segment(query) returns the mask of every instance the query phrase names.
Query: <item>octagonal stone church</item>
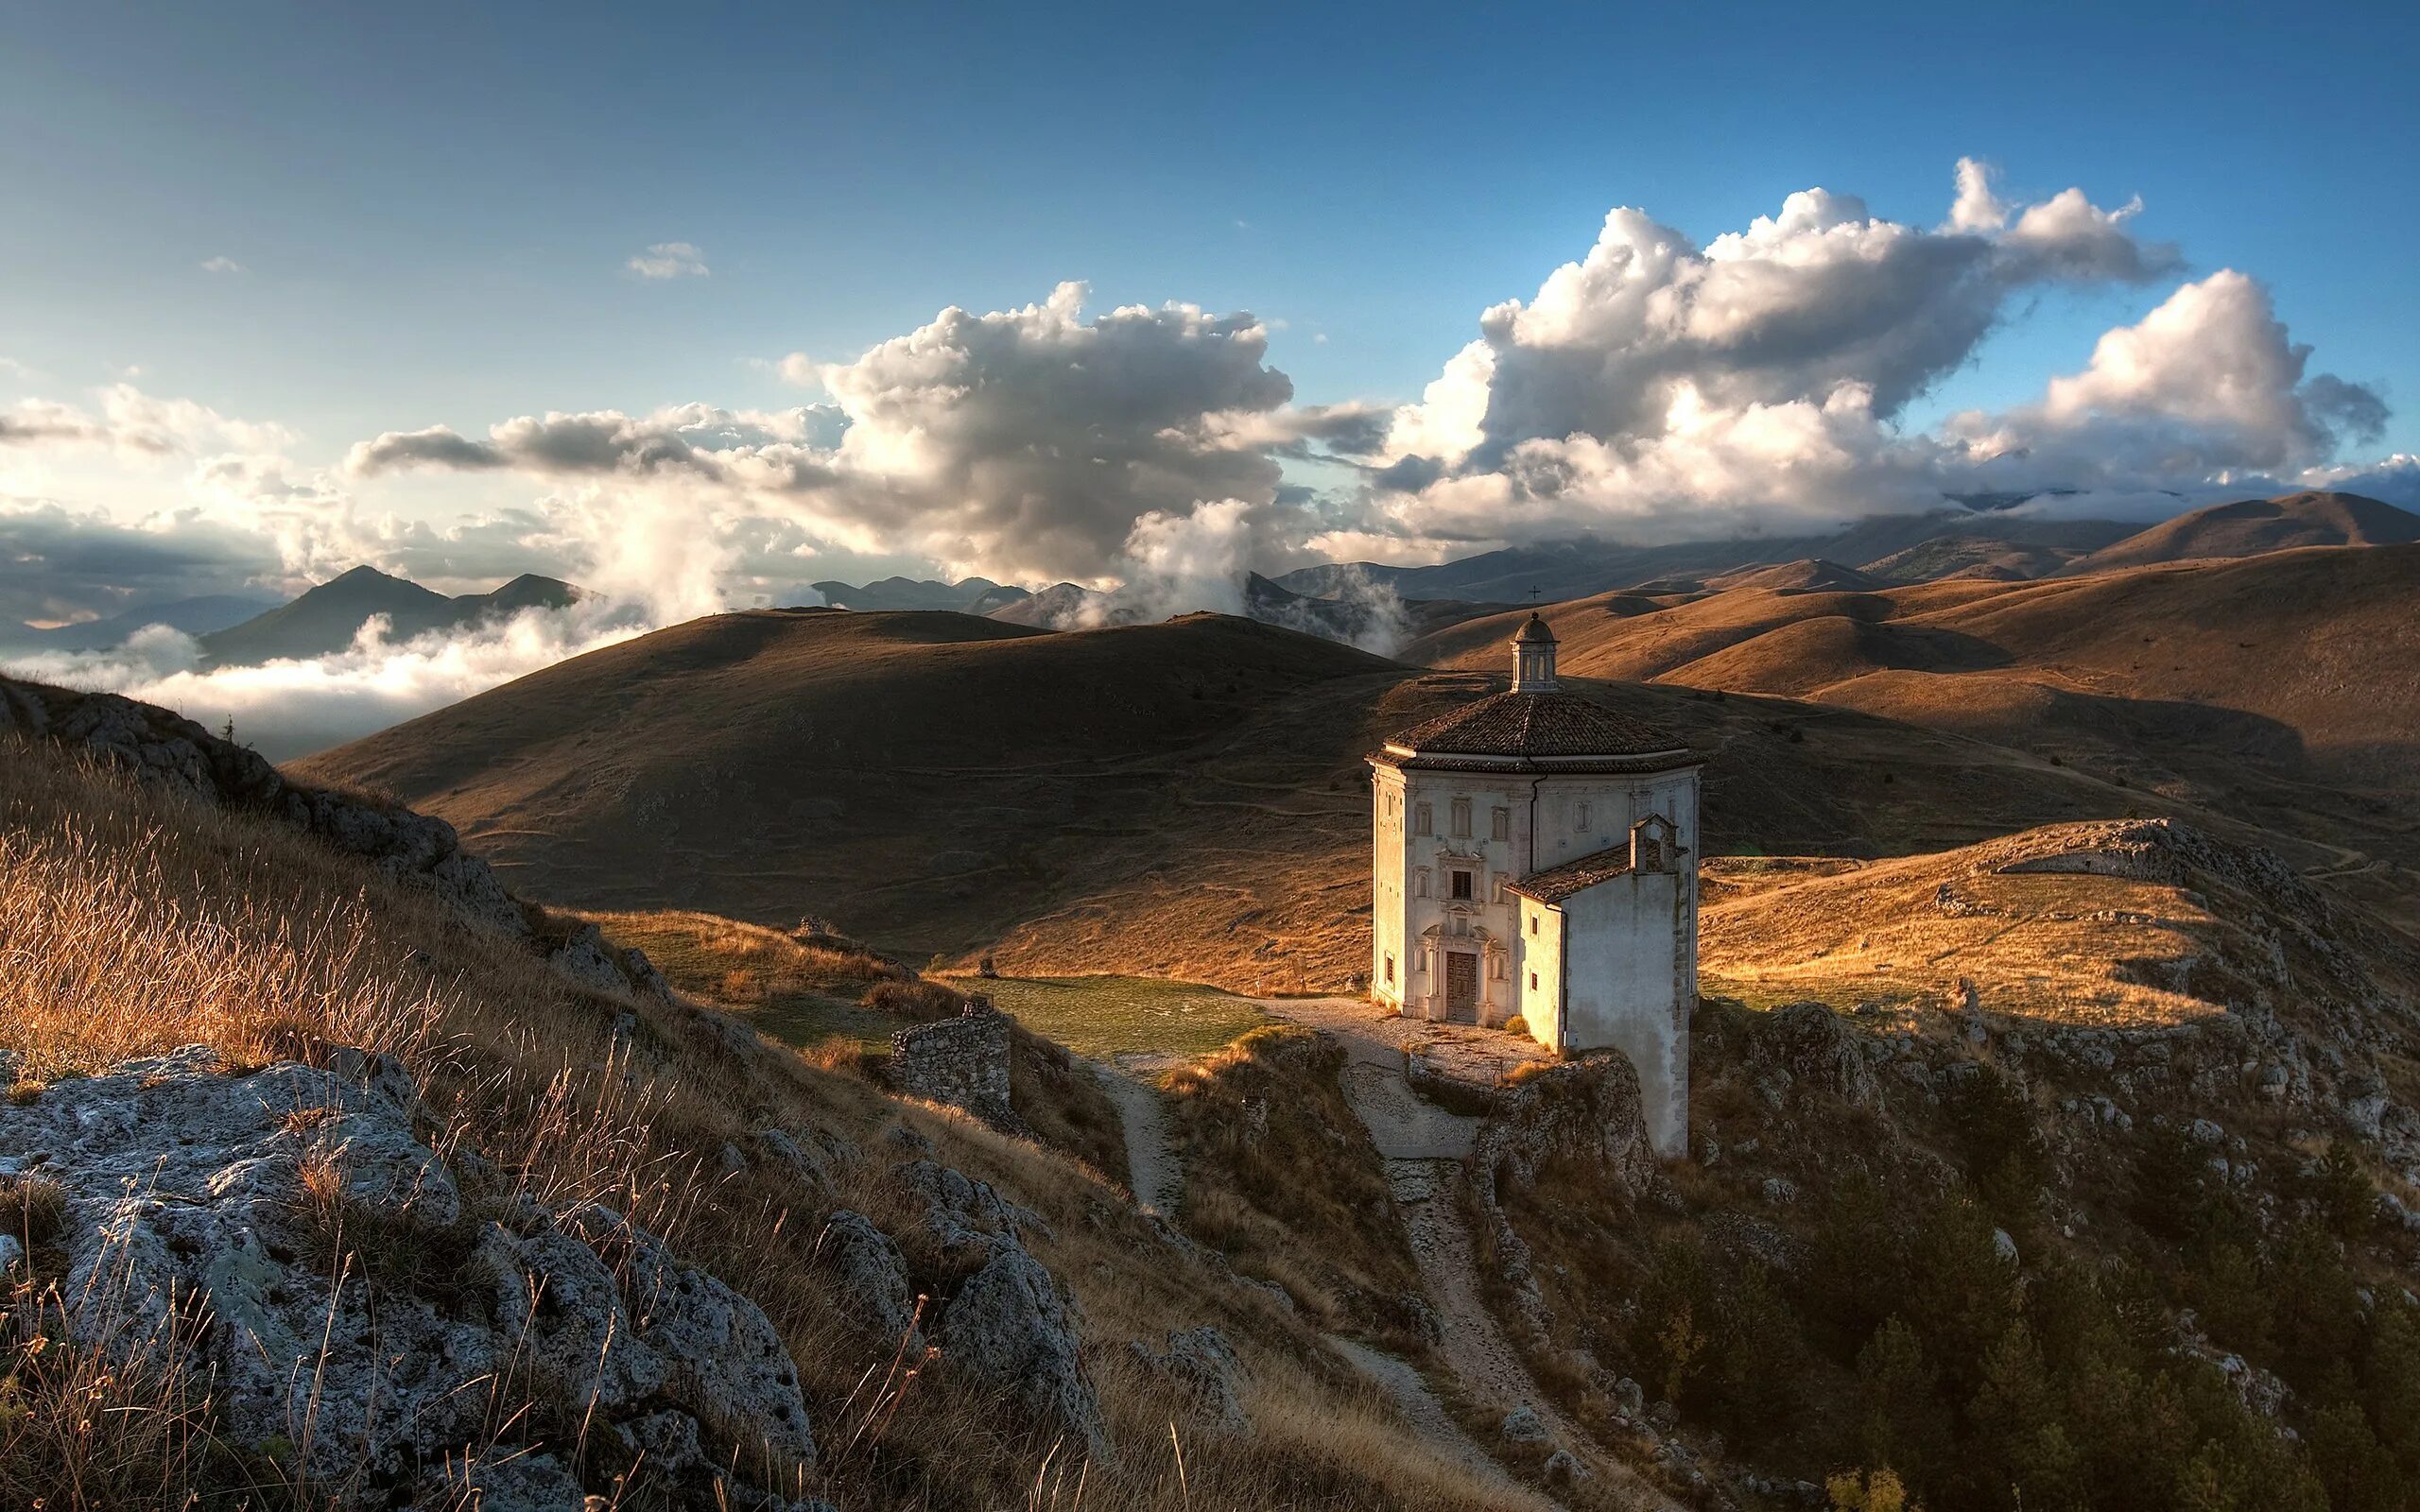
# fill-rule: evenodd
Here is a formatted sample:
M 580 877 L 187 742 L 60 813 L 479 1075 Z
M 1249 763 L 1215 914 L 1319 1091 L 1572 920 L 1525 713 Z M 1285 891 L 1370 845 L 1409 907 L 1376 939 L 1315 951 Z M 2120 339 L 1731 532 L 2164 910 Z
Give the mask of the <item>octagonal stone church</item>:
M 1552 1049 L 1620 1048 L 1639 1071 L 1647 1128 L 1659 1154 L 1683 1154 L 1686 1139 L 1687 1026 L 1697 991 L 1698 761 L 1683 744 L 1558 687 L 1554 633 L 1534 611 L 1513 639 L 1512 687 L 1399 733 L 1374 755 L 1373 996 L 1409 1017 L 1499 1027 L 1517 1018 L 1530 1035 Z

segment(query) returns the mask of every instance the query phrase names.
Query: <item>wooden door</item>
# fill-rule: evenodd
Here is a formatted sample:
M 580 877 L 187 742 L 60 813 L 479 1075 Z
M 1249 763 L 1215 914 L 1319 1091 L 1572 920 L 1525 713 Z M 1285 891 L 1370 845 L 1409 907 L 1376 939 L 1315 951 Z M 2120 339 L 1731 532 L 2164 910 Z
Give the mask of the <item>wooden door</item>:
M 1478 957 L 1473 953 L 1449 950 L 1446 954 L 1446 1019 L 1451 1022 L 1477 1023 L 1478 1015 Z

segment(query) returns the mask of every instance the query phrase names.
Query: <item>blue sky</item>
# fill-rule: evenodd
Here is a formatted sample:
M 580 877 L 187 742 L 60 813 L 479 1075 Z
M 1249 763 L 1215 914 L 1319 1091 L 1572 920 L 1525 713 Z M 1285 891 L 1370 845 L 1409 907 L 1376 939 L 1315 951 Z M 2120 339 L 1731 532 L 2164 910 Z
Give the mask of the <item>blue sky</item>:
M 1926 368 L 1890 434 L 1929 437 L 1962 411 L 2019 417 L 1963 455 L 2053 455 L 2111 500 L 2187 494 L 2138 466 L 2100 466 L 2110 432 L 2022 421 L 2052 377 L 2083 369 L 2101 333 L 2141 320 L 2187 284 L 2230 267 L 2259 280 L 2294 343 L 2387 414 L 2327 431 L 2344 444 L 2203 448 L 2189 485 L 2420 451 L 2420 313 L 2410 287 L 2420 153 L 2420 11 L 2411 7 L 1800 7 L 930 8 L 122 6 L 16 7 L 0 32 L 0 400 L 96 412 L 112 383 L 277 433 L 178 432 L 179 457 L 252 456 L 242 490 L 173 465 L 120 475 L 124 451 L 0 469 L 0 498 L 153 522 L 180 508 L 259 531 L 270 507 L 452 523 L 562 499 L 564 472 L 504 452 L 436 463 L 425 447 L 384 473 L 342 464 L 371 438 L 434 427 L 476 442 L 499 423 L 559 410 L 639 417 L 686 404 L 752 414 L 827 402 L 775 370 L 787 353 L 842 365 L 956 307 L 1013 311 L 1084 280 L 1088 320 L 1125 302 L 1252 312 L 1298 407 L 1407 404 L 1478 331 L 1478 314 L 1588 253 L 1611 207 L 1634 206 L 1700 247 L 1819 185 L 1913 232 L 1943 226 L 1961 156 L 1987 161 L 2013 213 L 2074 186 L 2097 208 L 2143 202 L 2122 235 L 2179 254 L 2118 276 L 2009 272 L 1978 339 Z M 1505 456 L 1548 432 L 1512 422 L 1501 377 L 1467 445 L 1300 526 L 1250 525 L 1260 555 L 1444 555 L 1559 529 L 1566 518 Z M 1191 501 L 1141 495 L 1079 543 L 1022 554 L 1002 544 L 1040 525 L 910 527 L 892 474 L 876 503 L 804 507 L 745 548 L 755 582 L 920 564 L 1031 576 L 1119 576 L 1135 555 L 1126 524 Z M 1602 493 L 1568 516 L 1587 528 L 1711 529 L 1765 518 L 1633 457 L 1591 461 Z M 417 555 L 391 531 L 297 555 L 293 519 L 279 515 L 283 570 L 307 575 L 350 551 L 441 576 L 551 560 L 539 546 Z M 1893 453 L 1821 499 L 1770 505 L 1791 520 L 1941 490 L 1939 460 Z M 1343 463 L 1298 437 L 1345 420 L 1288 411 L 1279 469 L 1315 490 L 1406 455 L 1409 436 Z M 704 276 L 645 279 L 630 262 L 669 243 L 695 248 Z M 1262 508 L 1298 496 L 1220 466 L 1197 478 Z M 1526 522 L 1495 532 L 1468 505 L 1483 473 Z M 603 499 L 589 472 L 591 515 L 620 520 L 666 506 Z M 2101 397 L 2094 424 L 2146 414 L 2137 397 Z M 1762 387 L 1737 405 L 1825 401 Z M 565 567 L 610 576 L 594 541 Z M 1587 421 L 1616 453 L 1640 433 Z M 1733 465 L 1720 486 L 1760 495 Z
M 0 353 L 74 380 L 127 365 L 231 413 L 277 415 L 332 447 L 364 431 L 552 408 L 779 398 L 746 357 L 850 354 L 953 303 L 984 310 L 1039 300 L 1061 279 L 1089 280 L 1098 304 L 1179 299 L 1285 319 L 1273 356 L 1306 396 L 1408 399 L 1471 334 L 1475 314 L 1582 250 L 1607 207 L 1630 203 L 1704 239 L 1813 184 L 1861 194 L 1880 215 L 1937 219 L 1957 155 L 1989 158 L 2015 187 L 2144 199 L 2146 232 L 2180 243 L 2192 267 L 2238 266 L 2269 282 L 2292 330 L 2340 373 L 2420 394 L 2420 301 L 2412 300 L 2420 10 L 2400 7 L 1886 8 L 683 8 L 677 24 L 659 7 L 134 7 L 90 3 L 16 9 L 0 64 Z M 2083 359 L 2096 332 L 2152 301 L 2131 291 L 2048 302 L 1945 387 L 1953 404 L 2004 399 Z M 628 255 L 669 240 L 702 248 L 712 277 L 650 286 L 623 273 Z M 2420 413 L 2398 404 L 2388 449 L 2420 450 Z M 244 264 L 240 278 L 200 272 L 214 255 Z

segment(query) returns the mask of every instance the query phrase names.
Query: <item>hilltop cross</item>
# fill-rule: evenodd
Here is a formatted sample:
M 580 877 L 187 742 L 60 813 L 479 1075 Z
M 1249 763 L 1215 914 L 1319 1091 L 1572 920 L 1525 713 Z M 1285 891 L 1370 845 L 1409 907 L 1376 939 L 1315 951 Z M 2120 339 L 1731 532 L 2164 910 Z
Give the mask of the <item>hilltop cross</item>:
M 1542 598 L 1543 591 L 1541 587 L 1534 586 L 1527 593 L 1533 605 Z

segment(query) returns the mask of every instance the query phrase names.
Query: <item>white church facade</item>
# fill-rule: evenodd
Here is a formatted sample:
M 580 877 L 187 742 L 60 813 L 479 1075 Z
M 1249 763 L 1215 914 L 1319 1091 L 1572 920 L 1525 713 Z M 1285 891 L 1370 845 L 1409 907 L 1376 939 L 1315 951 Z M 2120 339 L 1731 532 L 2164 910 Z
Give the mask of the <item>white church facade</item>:
M 1498 1027 L 1517 1019 L 1529 1034 L 1551 1049 L 1620 1048 L 1639 1071 L 1648 1129 L 1659 1154 L 1685 1151 L 1688 1021 L 1697 994 L 1698 761 L 1685 746 L 1557 686 L 1555 636 L 1534 612 L 1515 637 L 1513 686 L 1396 735 L 1368 759 L 1374 769 L 1373 997 L 1409 1017 Z

